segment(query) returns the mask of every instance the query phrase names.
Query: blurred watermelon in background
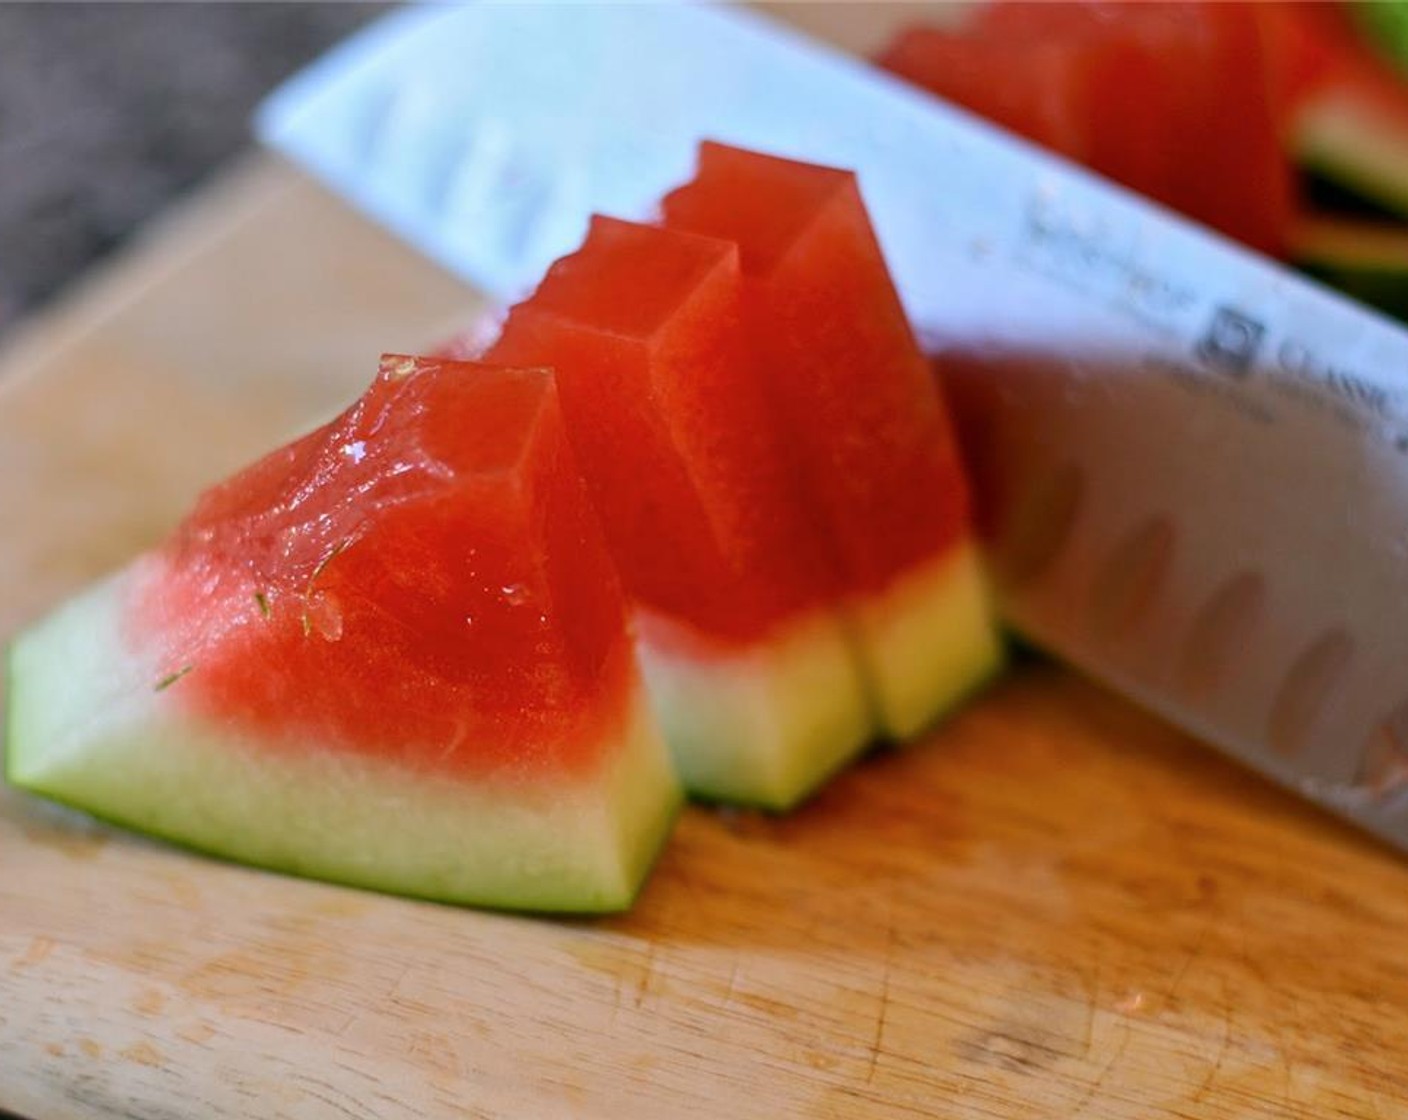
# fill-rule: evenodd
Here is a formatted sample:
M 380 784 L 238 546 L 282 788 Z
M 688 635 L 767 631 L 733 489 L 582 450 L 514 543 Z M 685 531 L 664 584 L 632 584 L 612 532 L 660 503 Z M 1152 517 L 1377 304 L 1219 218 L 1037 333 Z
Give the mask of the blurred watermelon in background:
M 909 25 L 875 59 L 892 72 L 1265 253 L 1286 260 L 1390 314 L 1408 318 L 1408 3 L 1241 3 L 993 0 L 954 26 Z

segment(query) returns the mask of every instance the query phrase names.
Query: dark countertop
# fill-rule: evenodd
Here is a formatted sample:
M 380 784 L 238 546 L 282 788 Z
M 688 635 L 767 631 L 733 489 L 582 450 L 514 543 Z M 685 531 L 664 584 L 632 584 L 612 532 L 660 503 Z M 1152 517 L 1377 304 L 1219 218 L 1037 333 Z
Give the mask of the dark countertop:
M 19 315 L 41 304 L 84 268 L 122 244 L 138 226 L 250 142 L 248 120 L 257 101 L 280 80 L 388 6 L 381 3 L 0 3 L 0 332 Z

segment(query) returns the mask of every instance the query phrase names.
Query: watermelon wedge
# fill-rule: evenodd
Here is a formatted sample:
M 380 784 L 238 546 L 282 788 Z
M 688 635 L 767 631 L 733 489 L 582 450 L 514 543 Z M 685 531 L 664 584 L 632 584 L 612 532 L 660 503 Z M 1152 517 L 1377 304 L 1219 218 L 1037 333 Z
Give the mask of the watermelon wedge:
M 852 174 L 705 142 L 695 179 L 664 198 L 663 215 L 667 228 L 726 239 L 739 245 L 744 282 L 743 308 L 763 390 L 801 485 L 802 499 L 820 524 L 840 565 L 846 609 L 854 641 L 885 731 L 902 739 L 922 729 L 997 669 L 1001 654 L 973 543 L 964 475 L 946 409 L 900 304 Z
M 516 364 L 551 364 L 557 374 L 569 430 L 634 610 L 644 673 L 686 787 L 700 796 L 782 809 L 796 803 L 871 739 L 873 722 L 837 605 L 839 579 L 824 539 L 810 519 L 770 417 L 742 318 L 742 281 L 737 246 L 722 240 L 598 217 L 579 251 L 555 263 L 531 298 L 512 309 L 487 360 Z
M 242 861 L 313 877 L 453 902 L 543 910 L 592 911 L 625 908 L 636 893 L 680 802 L 680 792 L 635 669 L 619 584 L 565 434 L 550 373 L 390 355 L 367 393 L 341 416 L 208 491 L 166 544 L 73 600 L 20 636 L 11 653 L 7 776 L 12 783 L 125 825 Z

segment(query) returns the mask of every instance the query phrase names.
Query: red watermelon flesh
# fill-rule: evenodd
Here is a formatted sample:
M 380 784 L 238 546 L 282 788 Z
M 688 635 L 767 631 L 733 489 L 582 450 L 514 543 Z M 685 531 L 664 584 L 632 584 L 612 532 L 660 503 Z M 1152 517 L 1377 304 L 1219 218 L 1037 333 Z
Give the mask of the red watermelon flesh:
M 1186 11 L 1187 28 L 1185 62 L 1169 71 L 1168 84 L 1187 83 L 1189 67 L 1207 76 L 1183 106 L 1185 115 L 1176 125 L 1177 146 L 1170 203 L 1179 210 L 1266 254 L 1282 258 L 1287 253 L 1295 205 L 1295 182 L 1292 164 L 1285 151 L 1278 113 L 1267 77 L 1269 67 L 1263 32 L 1251 5 L 1204 2 L 1166 6 Z
M 738 252 L 728 243 L 597 216 L 580 251 L 555 263 L 531 299 L 513 309 L 487 360 L 555 366 L 572 432 L 628 590 L 638 602 L 721 640 L 742 642 L 758 637 L 795 611 L 816 606 L 835 594 L 838 580 L 821 539 L 795 496 L 796 486 L 771 428 L 742 326 Z
M 1038 40 L 1013 44 L 938 28 L 916 26 L 907 29 L 876 59 L 880 66 L 1074 161 L 1088 164 L 1092 159 L 1092 124 L 1098 87 L 1092 79 L 1101 45 Z M 1021 80 L 994 82 L 993 73 L 1019 74 Z
M 949 419 L 895 290 L 852 174 L 705 142 L 695 179 L 666 197 L 662 208 L 666 226 L 735 241 L 740 246 L 748 327 L 764 389 L 802 481 L 805 501 L 814 509 L 839 558 L 862 650 L 888 731 L 910 734 L 946 706 L 958 684 L 948 678 L 930 690 L 910 682 L 903 702 L 894 694 L 876 648 L 892 618 L 869 625 L 866 613 L 907 587 L 906 582 L 932 570 L 938 598 L 959 597 L 967 629 L 958 643 L 973 650 L 973 675 L 984 675 L 996 655 L 976 576 L 964 569 L 961 592 L 951 590 L 934 566 L 966 554 L 970 528 L 967 489 Z M 909 648 L 906 675 L 950 659 Z
M 917 26 L 904 29 L 876 60 L 882 67 L 1040 145 L 1154 198 L 1165 200 L 1173 156 L 1162 136 L 1174 108 L 1166 83 L 1149 78 L 1159 64 L 1141 44 L 1084 30 L 1073 34 L 1068 26 L 1040 34 L 1032 26 L 1019 33 L 987 32 L 971 24 L 964 31 Z M 1111 98 L 1110 90 L 1126 89 L 1126 96 Z
M 1099 172 L 1273 256 L 1284 253 L 1294 197 L 1291 170 L 1281 146 L 1276 113 L 1268 87 L 1262 26 L 1247 5 L 1207 3 L 993 3 L 962 30 L 938 34 L 944 56 L 926 62 L 925 52 L 937 37 L 914 30 L 903 34 L 878 60 L 933 92 L 984 114 L 997 97 L 1014 100 L 1018 94 L 992 92 L 995 86 L 1018 85 L 1031 106 L 1061 105 L 1064 116 L 1085 121 L 1085 154 L 1052 143 L 1041 117 L 992 118 L 1038 142 L 1077 158 Z M 1051 69 L 1024 65 L 1032 56 L 1065 54 L 1068 70 L 1055 79 Z M 994 63 L 986 67 L 950 67 L 944 62 L 967 48 Z
M 268 744 L 294 750 L 333 740 L 341 749 L 384 756 L 390 748 L 409 766 L 477 774 L 542 767 L 554 773 L 589 772 L 597 767 L 631 695 L 632 676 L 621 594 L 565 439 L 549 374 L 388 355 L 372 388 L 341 417 L 207 491 L 154 561 L 154 575 L 128 619 L 134 641 L 153 640 L 172 669 L 195 666 L 176 694 L 209 717 L 230 720 Z
M 1394 92 L 1396 99 L 1403 99 L 1400 82 L 1386 64 L 1367 48 L 1339 3 L 1266 3 L 1255 5 L 1266 45 L 1272 96 L 1286 123 L 1292 123 L 1299 108 L 1328 86 L 1360 78 Z
M 636 605 L 646 676 L 687 785 L 703 795 L 780 807 L 793 802 L 869 737 L 870 726 L 858 672 L 846 645 L 836 604 L 840 575 L 778 438 L 744 321 L 738 248 L 725 240 L 597 217 L 581 249 L 553 265 L 532 297 L 512 310 L 488 360 L 554 366 L 571 434 L 628 593 Z
M 208 491 L 166 544 L 22 635 L 13 652 L 8 773 L 15 783 L 141 829 L 256 864 L 404 893 L 486 905 L 565 910 L 616 909 L 630 902 L 678 804 L 679 790 L 637 676 L 619 583 L 565 433 L 551 372 L 389 355 L 369 391 L 340 417 Z

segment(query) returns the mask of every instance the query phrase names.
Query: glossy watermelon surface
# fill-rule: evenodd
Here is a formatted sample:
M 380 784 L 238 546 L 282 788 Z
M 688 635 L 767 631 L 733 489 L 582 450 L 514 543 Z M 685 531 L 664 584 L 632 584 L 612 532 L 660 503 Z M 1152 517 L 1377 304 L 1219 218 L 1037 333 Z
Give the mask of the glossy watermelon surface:
M 371 390 L 337 421 L 280 450 L 205 494 L 168 544 L 149 563 L 149 583 L 132 604 L 128 624 L 133 644 L 152 647 L 173 674 L 172 696 L 209 717 L 230 721 L 278 750 L 333 743 L 348 751 L 399 755 L 408 765 L 474 774 L 542 766 L 555 772 L 591 769 L 600 762 L 605 725 L 618 718 L 631 673 L 619 588 L 564 436 L 550 378 L 541 371 L 502 370 L 389 356 Z
M 701 148 L 697 178 L 664 199 L 665 225 L 737 241 L 741 251 L 752 340 L 761 359 L 761 371 L 808 491 L 841 557 L 849 586 L 879 589 L 905 567 L 959 541 L 967 527 L 967 493 L 954 439 L 927 363 L 914 338 L 871 227 L 853 174 L 706 143 Z
M 534 294 L 511 311 L 487 357 L 493 361 L 552 365 L 556 369 L 568 426 L 634 609 L 645 676 L 685 782 L 698 795 L 780 808 L 795 803 L 871 737 L 873 724 L 839 610 L 840 566 L 826 534 L 819 527 L 773 411 L 761 366 L 770 356 L 757 350 L 748 324 L 739 246 L 728 240 L 597 216 L 581 249 L 553 265 Z
M 638 602 L 725 642 L 753 640 L 796 611 L 818 605 L 834 594 L 839 581 L 822 537 L 810 519 L 775 432 L 743 321 L 742 284 L 738 248 L 727 241 L 598 216 L 579 251 L 555 263 L 531 298 L 511 311 L 499 339 L 485 354 L 489 360 L 554 366 L 574 439 L 627 587 Z

